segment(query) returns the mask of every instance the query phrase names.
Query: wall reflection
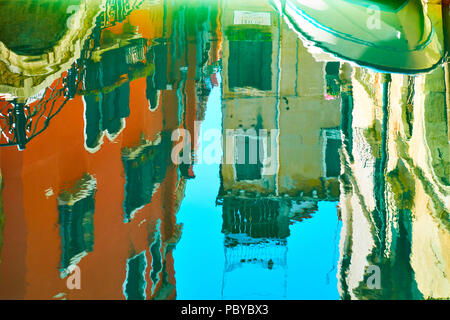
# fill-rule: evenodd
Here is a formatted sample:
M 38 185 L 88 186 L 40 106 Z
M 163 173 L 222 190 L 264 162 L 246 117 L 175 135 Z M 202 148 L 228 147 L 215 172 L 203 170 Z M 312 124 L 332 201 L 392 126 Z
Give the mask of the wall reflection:
M 347 103 L 342 109 L 349 116 L 344 129 L 345 148 L 342 153 L 342 166 L 341 203 L 344 226 L 341 242 L 340 284 L 343 296 L 355 298 L 412 299 L 436 297 L 447 297 L 449 290 L 448 274 L 449 208 L 448 176 L 449 164 L 448 123 L 446 111 L 448 93 L 444 84 L 448 81 L 444 66 L 427 74 L 414 77 L 403 75 L 385 75 L 358 68 L 349 68 L 343 77 L 346 89 Z M 364 283 L 364 270 L 370 265 L 379 265 L 385 276 L 380 290 L 368 290 Z

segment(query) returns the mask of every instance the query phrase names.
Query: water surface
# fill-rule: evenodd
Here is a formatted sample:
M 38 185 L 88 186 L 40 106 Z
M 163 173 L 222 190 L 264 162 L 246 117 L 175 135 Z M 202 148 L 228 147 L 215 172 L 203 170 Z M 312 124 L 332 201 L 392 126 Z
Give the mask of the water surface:
M 450 298 L 450 124 L 447 49 L 447 8 L 435 3 L 379 1 L 253 1 L 217 0 L 192 2 L 183 0 L 55 1 L 0 1 L 4 17 L 0 34 L 0 164 L 1 168 L 0 247 L 0 299 L 15 299 L 446 299 Z

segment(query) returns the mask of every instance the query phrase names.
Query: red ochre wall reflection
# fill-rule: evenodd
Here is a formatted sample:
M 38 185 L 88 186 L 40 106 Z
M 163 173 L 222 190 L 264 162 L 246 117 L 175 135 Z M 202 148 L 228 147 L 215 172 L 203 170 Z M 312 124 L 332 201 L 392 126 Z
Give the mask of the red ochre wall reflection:
M 0 152 L 3 181 L 3 196 L 5 219 L 0 268 L 0 299 L 124 299 L 123 285 L 127 275 L 126 270 L 127 259 L 144 251 L 147 259 L 146 276 L 146 298 L 176 298 L 174 267 L 171 247 L 176 243 L 180 235 L 180 227 L 176 223 L 176 214 L 184 193 L 185 178 L 179 173 L 179 168 L 172 163 L 168 164 L 165 177 L 152 197 L 151 202 L 138 211 L 128 224 L 124 222 L 125 176 L 122 152 L 125 147 L 131 148 L 139 145 L 143 140 L 154 141 L 161 132 L 170 132 L 180 127 L 194 131 L 194 121 L 201 120 L 205 103 L 199 93 L 200 81 L 197 58 L 199 48 L 195 41 L 195 28 L 185 25 L 187 37 L 186 45 L 174 48 L 172 27 L 177 16 L 190 13 L 185 9 L 161 4 L 133 11 L 124 21 L 102 30 L 102 37 L 108 32 L 120 37 L 131 26 L 136 28 L 136 33 L 146 41 L 148 49 L 153 46 L 156 39 L 168 39 L 167 79 L 168 85 L 166 90 L 161 90 L 157 109 L 149 111 L 149 103 L 146 95 L 147 85 L 146 77 L 131 79 L 122 78 L 122 82 L 130 81 L 129 115 L 125 120 L 125 127 L 112 142 L 105 136 L 98 152 L 88 151 L 85 146 L 85 104 L 80 94 L 71 100 L 53 120 L 47 130 L 28 144 L 25 151 L 20 152 L 14 147 L 2 148 Z M 81 290 L 69 290 L 60 275 L 62 244 L 59 221 L 58 196 L 82 178 L 87 173 L 96 179 L 94 226 L 94 248 L 78 263 L 81 273 Z M 152 283 L 151 275 L 153 259 L 149 247 L 157 238 L 158 224 L 161 240 L 160 252 L 164 267 L 160 269 L 158 283 Z M 220 32 L 217 25 L 210 25 L 211 45 L 207 51 L 209 58 L 205 65 L 213 65 L 220 57 L 218 42 Z M 180 82 L 180 69 L 187 66 L 186 82 Z M 180 121 L 180 100 L 177 94 L 182 84 L 182 116 Z M 212 13 L 219 15 L 218 10 L 213 8 Z M 175 49 L 179 51 L 177 55 L 170 54 Z

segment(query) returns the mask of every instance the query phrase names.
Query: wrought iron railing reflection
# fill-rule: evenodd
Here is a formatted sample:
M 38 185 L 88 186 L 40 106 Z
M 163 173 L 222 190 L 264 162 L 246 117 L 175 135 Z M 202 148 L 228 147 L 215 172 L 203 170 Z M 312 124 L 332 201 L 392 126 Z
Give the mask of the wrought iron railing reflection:
M 82 78 L 83 67 L 79 65 L 76 61 L 67 72 L 66 76 L 62 77 L 54 82 L 51 86 L 47 87 L 43 93 L 36 99 L 31 98 L 24 102 L 21 102 L 16 99 L 9 101 L 0 101 L 0 128 L 1 132 L 0 139 L 0 146 L 17 146 L 19 150 L 24 150 L 27 144 L 38 135 L 47 129 L 51 120 L 59 113 L 69 100 L 74 98 Z

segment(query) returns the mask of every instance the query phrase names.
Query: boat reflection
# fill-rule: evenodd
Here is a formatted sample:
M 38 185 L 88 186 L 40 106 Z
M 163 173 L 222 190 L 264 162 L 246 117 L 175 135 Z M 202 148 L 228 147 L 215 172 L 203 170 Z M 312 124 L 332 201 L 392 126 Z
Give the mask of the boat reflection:
M 302 0 L 275 1 L 278 9 L 301 36 L 310 41 L 316 46 L 335 55 L 365 66 L 389 72 L 414 73 L 428 71 L 440 64 L 445 55 L 444 48 L 444 38 L 442 26 L 442 8 L 440 4 L 427 3 L 425 9 L 421 0 L 409 0 L 399 1 L 395 0 L 381 1 L 322 0 L 318 1 Z
M 450 77 L 445 57 L 446 17 L 440 4 L 417 1 L 298 1 L 222 0 L 201 2 L 121 0 L 53 2 L 47 5 L 55 24 L 44 30 L 42 13 L 34 0 L 26 0 L 24 15 L 43 37 L 13 36 L 22 21 L 12 21 L 0 37 L 1 144 L 10 147 L 1 148 L 0 273 L 0 299 L 172 299 L 189 296 L 198 289 L 219 298 L 428 299 L 450 299 L 450 107 Z M 206 139 L 201 130 L 207 113 L 221 133 L 221 164 L 214 167 L 214 177 L 198 159 Z M 10 1 L 0 1 L 7 15 L 20 17 L 18 5 Z M 366 17 L 379 13 L 381 29 L 367 31 Z M 172 157 L 181 140 L 185 163 L 177 164 Z M 216 204 L 220 225 L 201 218 L 204 211 L 211 216 Z M 172 138 L 180 128 L 192 134 L 192 141 Z M 200 276 L 209 287 L 197 289 Z M 223 258 L 217 259 L 208 254 L 212 249 Z M 319 29 L 313 18 L 325 26 Z M 221 277 L 211 276 L 211 269 Z

